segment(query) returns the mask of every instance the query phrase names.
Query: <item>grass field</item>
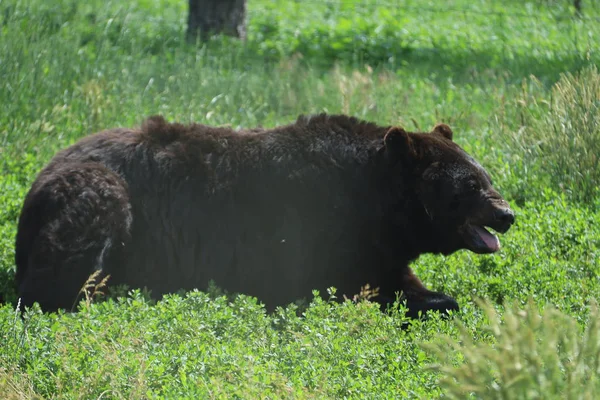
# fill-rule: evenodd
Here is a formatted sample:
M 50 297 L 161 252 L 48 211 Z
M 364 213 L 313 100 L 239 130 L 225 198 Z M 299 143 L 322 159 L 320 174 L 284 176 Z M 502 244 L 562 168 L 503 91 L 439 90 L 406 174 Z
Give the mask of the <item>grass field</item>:
M 600 398 L 600 318 L 593 303 L 600 295 L 600 70 L 600 5 L 584 0 L 584 17 L 577 19 L 567 0 L 505 1 L 409 1 L 249 0 L 249 37 L 245 45 L 222 37 L 200 46 L 185 43 L 186 2 L 172 0 L 78 1 L 0 0 L 0 294 L 7 304 L 0 306 L 0 398 L 435 398 L 442 397 L 499 399 Z M 34 308 L 23 320 L 14 312 L 17 299 L 13 288 L 15 223 L 24 197 L 38 171 L 55 152 L 87 134 L 108 127 L 137 125 L 148 115 L 160 113 L 172 120 L 239 127 L 272 126 L 293 121 L 298 115 L 322 111 L 350 114 L 384 124 L 399 124 L 411 129 L 428 129 L 437 121 L 451 124 L 457 142 L 484 164 L 517 213 L 517 224 L 501 238 L 503 249 L 493 257 L 461 252 L 449 257 L 425 256 L 413 266 L 429 287 L 454 295 L 463 308 L 453 319 L 415 322 L 405 330 L 402 306 L 387 316 L 369 303 L 333 302 L 334 293 L 319 293 L 300 317 L 292 306 L 268 315 L 256 299 L 241 296 L 231 300 L 215 291 L 174 295 L 154 305 L 139 290 L 117 300 L 82 303 L 79 314 L 42 314 Z

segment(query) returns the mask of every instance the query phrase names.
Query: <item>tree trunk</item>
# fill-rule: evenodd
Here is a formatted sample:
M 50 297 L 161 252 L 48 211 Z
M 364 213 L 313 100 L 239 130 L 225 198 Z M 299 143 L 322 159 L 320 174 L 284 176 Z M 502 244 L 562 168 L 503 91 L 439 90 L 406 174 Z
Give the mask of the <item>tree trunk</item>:
M 213 34 L 223 34 L 239 38 L 244 40 L 246 35 L 246 0 L 189 0 L 189 4 L 188 27 L 187 36 L 189 40 L 194 40 L 199 36 L 202 41 L 206 40 Z
M 579 17 L 581 17 L 582 13 L 582 7 L 581 0 L 574 0 L 574 6 L 576 11 L 576 15 Z

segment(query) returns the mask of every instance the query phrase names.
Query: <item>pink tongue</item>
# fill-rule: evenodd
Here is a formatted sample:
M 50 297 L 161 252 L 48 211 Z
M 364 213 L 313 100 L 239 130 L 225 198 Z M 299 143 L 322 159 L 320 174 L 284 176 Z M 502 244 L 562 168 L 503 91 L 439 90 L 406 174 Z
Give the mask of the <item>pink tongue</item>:
M 500 248 L 500 243 L 497 237 L 494 235 L 490 233 L 484 228 L 478 226 L 474 226 L 475 231 L 476 231 L 480 238 L 490 250 L 495 251 L 499 250 Z

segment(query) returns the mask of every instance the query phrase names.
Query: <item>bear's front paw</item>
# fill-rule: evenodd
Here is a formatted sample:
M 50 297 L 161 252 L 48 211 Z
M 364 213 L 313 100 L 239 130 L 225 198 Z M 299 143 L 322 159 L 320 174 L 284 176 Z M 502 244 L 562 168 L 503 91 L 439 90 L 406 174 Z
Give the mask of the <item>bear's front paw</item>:
M 448 316 L 449 311 L 455 312 L 459 312 L 459 306 L 455 299 L 442 293 L 430 292 L 426 296 L 412 297 L 407 298 L 407 302 L 406 304 L 408 309 L 406 313 L 407 317 L 415 319 L 419 317 L 419 312 L 423 317 L 429 311 L 437 311 L 444 316 Z

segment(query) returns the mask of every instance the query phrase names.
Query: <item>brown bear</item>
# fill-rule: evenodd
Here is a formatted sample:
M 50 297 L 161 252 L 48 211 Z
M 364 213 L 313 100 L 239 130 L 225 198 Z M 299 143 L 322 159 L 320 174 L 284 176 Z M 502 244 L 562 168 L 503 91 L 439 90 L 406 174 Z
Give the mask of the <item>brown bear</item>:
M 426 289 L 408 265 L 422 253 L 449 254 L 464 248 L 481 254 L 499 250 L 499 239 L 485 227 L 504 233 L 516 219 L 506 202 L 492 186 L 490 175 L 452 140 L 452 130 L 440 123 L 429 133 L 410 133 L 399 127 L 381 126 L 342 115 L 318 115 L 310 117 L 300 116 L 294 124 L 274 128 L 239 131 L 196 124 L 184 125 L 166 122 L 162 117 L 151 117 L 138 129 L 112 129 L 89 136 L 57 154 L 37 178 L 25 200 L 19 222 L 16 243 L 17 291 L 24 307 L 38 302 L 43 310 L 72 309 L 87 278 L 96 271 L 109 276 L 108 284 L 125 284 L 132 288 L 148 288 L 156 297 L 183 289 L 205 289 L 211 280 L 227 291 L 254 295 L 270 309 L 310 296 L 313 289 L 323 291 L 334 285 L 340 294 L 355 295 L 365 283 L 379 288 L 378 302 L 388 304 L 400 293 L 407 303 L 409 317 L 431 310 L 458 310 L 458 303 L 449 296 Z

